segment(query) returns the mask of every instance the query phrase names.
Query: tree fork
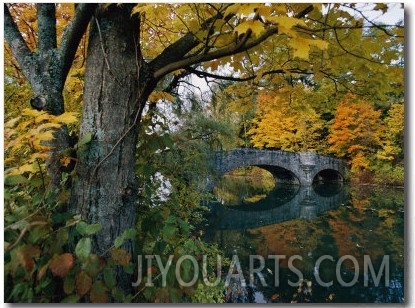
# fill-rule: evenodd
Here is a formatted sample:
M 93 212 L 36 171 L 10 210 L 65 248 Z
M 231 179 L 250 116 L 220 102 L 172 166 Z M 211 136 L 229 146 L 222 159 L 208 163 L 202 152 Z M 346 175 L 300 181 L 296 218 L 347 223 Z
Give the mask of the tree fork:
M 22 70 L 30 85 L 33 93 L 33 97 L 30 102 L 32 107 L 39 110 L 44 110 L 53 115 L 61 115 L 64 111 L 63 87 L 80 41 L 86 29 L 96 4 L 81 4 L 77 6 L 74 18 L 64 31 L 61 45 L 57 48 L 56 29 L 55 4 L 47 3 L 37 3 L 39 51 L 30 50 L 11 15 L 8 6 L 4 3 L 4 25 L 5 37 L 13 54 Z M 60 188 L 61 180 L 61 173 L 60 152 L 68 148 L 70 144 L 70 139 L 66 126 L 55 133 L 55 139 L 47 143 L 51 148 L 47 162 L 47 169 L 50 179 L 48 190 L 53 191 Z

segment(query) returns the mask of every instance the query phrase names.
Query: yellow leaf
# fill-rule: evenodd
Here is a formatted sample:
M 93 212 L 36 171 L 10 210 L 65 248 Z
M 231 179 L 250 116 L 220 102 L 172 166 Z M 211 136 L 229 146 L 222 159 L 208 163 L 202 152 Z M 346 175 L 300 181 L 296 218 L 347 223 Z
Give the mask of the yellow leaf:
M 36 115 L 35 122 L 35 123 L 39 123 L 46 120 L 50 120 L 54 117 L 53 116 L 45 112 L 42 112 L 42 113 L 37 116 Z
M 305 43 L 305 40 L 303 39 L 292 39 L 289 41 L 289 45 L 294 49 L 294 57 L 297 57 L 301 59 L 308 60 L 309 54 L 310 45 Z
M 65 157 L 67 156 L 63 157 L 60 159 L 60 164 L 61 162 L 62 166 L 67 167 L 71 161 L 71 158 L 69 157 Z
M 218 36 L 215 41 L 215 46 L 220 48 L 232 44 L 234 41 L 234 35 L 232 34 L 222 34 Z
M 138 3 L 132 10 L 131 15 L 144 13 L 148 10 L 153 8 L 154 7 L 153 4 L 146 4 Z
M 388 5 L 384 3 L 378 3 L 374 8 L 374 10 L 381 10 L 384 15 L 388 10 Z
M 83 296 L 87 294 L 91 288 L 92 284 L 92 278 L 87 275 L 84 271 L 80 271 L 76 277 L 75 285 L 76 287 L 76 291 L 79 296 Z
M 217 70 L 220 63 L 220 61 L 216 60 L 212 60 L 214 61 L 210 61 L 204 64 L 205 69 L 206 68 L 210 68 L 212 72 L 216 71 Z
M 37 139 L 43 141 L 49 141 L 54 139 L 54 132 L 50 130 L 49 131 L 45 131 L 40 133 L 37 135 Z
M 48 159 L 50 155 L 46 154 L 48 153 L 36 152 L 38 153 L 35 153 L 30 156 L 30 160 L 33 161 L 36 159 L 39 159 L 44 160 Z
M 180 69 L 173 72 L 174 77 L 175 76 L 177 76 L 186 71 L 185 69 Z
M 307 40 L 306 40 L 309 44 L 310 45 L 314 46 L 322 50 L 324 50 L 328 48 L 328 42 L 323 40 L 313 39 L 309 39 Z
M 26 109 L 23 109 L 22 114 L 27 116 L 34 117 L 34 118 L 46 113 L 47 112 L 42 111 L 38 111 L 33 109 L 28 108 L 24 108 Z
M 45 130 L 52 128 L 57 128 L 61 127 L 61 124 L 55 123 L 45 123 L 41 125 L 36 129 L 39 131 L 39 132 Z
M 69 124 L 77 122 L 77 117 L 75 117 L 79 114 L 75 112 L 66 112 L 61 115 L 56 117 L 55 120 L 57 122 L 65 124 Z
M 234 4 L 230 6 L 229 6 L 225 11 L 224 15 L 225 17 L 231 14 L 233 14 L 237 13 L 241 6 L 241 4 Z
M 117 264 L 124 266 L 128 266 L 131 259 L 131 255 L 126 251 L 123 249 L 119 249 L 115 248 L 111 250 L 111 253 L 112 257 Z
M 262 5 L 258 3 L 255 3 L 251 4 L 241 4 L 241 6 L 239 10 L 236 12 L 238 13 L 245 16 L 249 16 L 250 14 L 254 13 L 257 8 L 261 6 Z
M 240 24 L 236 27 L 234 31 L 237 32 L 238 32 L 238 34 L 246 33 L 250 28 L 254 36 L 258 36 L 264 29 L 264 24 L 257 20 L 250 20 Z
M 298 36 L 297 35 L 296 31 L 292 30 L 293 26 L 300 25 L 305 27 L 306 25 L 304 21 L 293 17 L 283 16 L 273 16 L 268 18 L 268 21 L 271 22 L 278 24 L 278 30 L 279 34 L 285 34 L 294 37 Z
M 29 121 L 24 121 L 18 124 L 17 128 L 15 129 L 19 130 L 23 130 L 27 128 L 31 123 L 32 125 L 32 121 L 28 120 Z
M 294 57 L 298 57 L 298 58 L 307 60 L 309 56 L 310 48 L 310 46 L 314 46 L 320 49 L 326 49 L 328 46 L 328 42 L 321 40 L 308 39 L 300 38 L 292 38 L 288 44 L 294 49 Z
M 158 102 L 159 100 L 174 101 L 174 97 L 170 94 L 166 92 L 160 91 L 155 91 L 150 94 L 149 99 L 150 102 Z
M 5 123 L 4 126 L 6 128 L 13 128 L 20 119 L 20 117 L 15 117 L 17 118 L 13 118 Z
M 262 6 L 258 7 L 257 11 L 260 16 L 265 17 L 266 20 L 268 16 L 269 17 L 273 10 L 272 6 L 266 5 L 260 5 Z
M 30 172 L 31 173 L 35 172 L 35 169 L 33 163 L 28 163 L 10 171 L 7 175 L 13 175 L 22 174 L 26 172 Z
M 15 152 L 17 150 L 25 146 L 27 144 L 23 143 L 23 142 L 26 137 L 25 135 L 21 135 L 8 144 L 6 146 L 7 149 L 11 147 L 11 151 Z
M 107 289 L 102 281 L 95 281 L 93 285 L 90 294 L 90 298 L 92 303 L 107 303 L 108 299 L 107 293 Z

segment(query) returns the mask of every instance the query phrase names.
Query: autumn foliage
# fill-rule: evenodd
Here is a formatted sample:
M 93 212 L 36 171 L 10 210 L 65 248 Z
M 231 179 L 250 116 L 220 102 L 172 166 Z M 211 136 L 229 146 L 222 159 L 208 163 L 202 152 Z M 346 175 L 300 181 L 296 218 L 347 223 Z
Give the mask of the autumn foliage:
M 372 24 L 365 30 L 361 19 L 348 12 L 358 10 L 354 4 L 321 4 L 197 3 L 120 5 L 116 4 L 96 4 L 6 3 L 4 7 L 5 54 L 4 59 L 4 176 L 4 230 L 5 300 L 9 302 L 74 302 L 200 301 L 223 301 L 221 289 L 182 288 L 177 283 L 167 290 L 156 280 L 154 288 L 145 288 L 145 280 L 132 294 L 129 279 L 134 270 L 132 247 L 142 254 L 206 255 L 219 253 L 216 248 L 204 243 L 197 226 L 202 225 L 204 207 L 199 206 L 207 195 L 201 189 L 200 178 L 206 178 L 207 158 L 238 130 L 246 146 L 294 151 L 316 151 L 323 154 L 332 154 L 350 161 L 353 171 L 373 169 L 379 161 L 391 168 L 403 163 L 403 104 L 396 102 L 403 91 L 402 66 L 404 27 L 400 24 L 385 27 Z M 220 85 L 221 79 L 229 82 L 229 100 L 217 93 L 203 106 L 205 114 L 195 116 L 192 112 L 173 115 L 158 106 L 167 102 L 177 110 L 186 107 L 182 85 L 196 90 L 189 77 L 193 74 Z M 28 109 L 30 97 L 60 98 L 55 114 Z M 59 129 L 81 136 L 66 148 L 53 147 Z M 53 153 L 60 172 L 53 182 L 50 159 Z M 122 222 L 121 213 L 129 218 L 127 224 L 114 233 L 112 227 Z M 96 251 L 98 238 L 109 240 L 101 252 Z M 121 33 L 128 28 L 134 35 L 116 36 L 110 30 L 115 28 Z M 85 70 L 85 62 L 95 58 L 100 61 L 100 67 L 88 61 L 90 70 Z M 117 64 L 131 62 L 131 71 L 120 69 Z M 338 104 L 339 98 L 347 92 L 353 92 L 360 96 L 348 96 Z M 170 192 L 168 198 L 160 199 L 159 192 L 164 189 Z M 128 288 L 119 287 L 121 271 Z M 235 85 L 236 80 L 249 82 L 249 92 L 246 84 Z M 187 278 L 191 275 L 190 267 L 182 271 Z M 120 99 L 121 92 L 132 106 L 123 105 L 127 100 Z M 73 170 L 64 169 L 71 163 L 77 163 Z M 374 11 L 384 10 L 386 6 L 376 5 Z M 89 211 L 84 213 L 84 204 L 91 204 Z M 112 206 L 111 215 L 101 212 Z M 227 130 L 229 122 L 233 122 L 232 130 Z M 117 202 L 107 201 L 116 196 Z M 87 221 L 93 216 L 100 220 Z M 373 95 L 375 102 L 367 101 Z
M 321 131 L 323 123 L 319 116 L 311 106 L 305 102 L 297 102 L 299 101 L 290 102 L 278 96 L 272 97 L 269 95 L 262 95 L 258 97 L 258 103 L 256 115 L 253 121 L 253 127 L 247 132 L 251 137 L 251 142 L 254 147 L 279 149 L 287 151 L 315 151 L 321 142 Z
M 384 135 L 385 129 L 380 117 L 381 113 L 380 110 L 375 110 L 373 103 L 360 100 L 350 95 L 346 99 L 341 102 L 337 108 L 335 118 L 331 128 L 331 134 L 327 142 L 332 146 L 328 149 L 339 157 L 350 159 L 352 168 L 356 170 L 362 169 L 366 169 L 370 166 L 370 161 L 376 153 L 382 146 L 382 138 Z

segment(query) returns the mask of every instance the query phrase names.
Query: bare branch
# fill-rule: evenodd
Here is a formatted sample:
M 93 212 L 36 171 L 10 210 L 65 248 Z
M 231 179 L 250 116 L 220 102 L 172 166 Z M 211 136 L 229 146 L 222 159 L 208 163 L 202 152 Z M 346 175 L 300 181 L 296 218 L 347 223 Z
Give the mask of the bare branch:
M 241 77 L 225 76 L 202 71 L 189 67 L 187 67 L 186 70 L 196 75 L 201 78 L 206 77 L 221 80 L 240 82 L 249 81 L 254 79 L 258 77 L 258 75 L 256 74 L 246 77 Z M 295 73 L 299 74 L 310 75 L 314 74 L 314 72 L 308 70 L 290 69 L 274 69 L 276 70 L 271 70 L 263 73 L 262 76 L 264 76 L 276 74 L 280 74 Z
M 397 36 L 392 33 L 388 32 L 386 28 L 388 26 L 384 25 L 380 25 L 375 23 L 366 16 L 364 15 L 362 11 L 359 10 L 354 7 L 350 7 L 354 10 L 359 13 L 362 17 L 367 22 L 373 27 L 382 31 L 387 35 L 393 37 L 400 37 L 402 38 L 404 36 Z M 395 27 L 402 27 L 397 25 Z

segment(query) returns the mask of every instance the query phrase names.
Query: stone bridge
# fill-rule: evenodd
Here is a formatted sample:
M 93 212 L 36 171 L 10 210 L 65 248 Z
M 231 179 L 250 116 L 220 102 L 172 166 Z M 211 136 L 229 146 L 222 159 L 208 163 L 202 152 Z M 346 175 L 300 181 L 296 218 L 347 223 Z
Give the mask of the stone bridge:
M 220 176 L 228 172 L 241 167 L 252 166 L 257 166 L 267 170 L 273 174 L 277 182 L 295 184 L 306 186 L 312 185 L 315 182 L 339 182 L 344 180 L 347 176 L 347 168 L 343 160 L 317 154 L 313 152 L 290 152 L 275 150 L 267 150 L 244 148 L 225 151 L 215 152 L 215 168 L 218 172 Z

